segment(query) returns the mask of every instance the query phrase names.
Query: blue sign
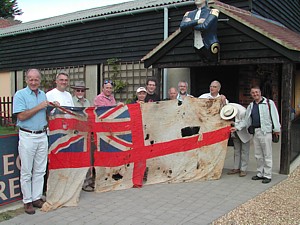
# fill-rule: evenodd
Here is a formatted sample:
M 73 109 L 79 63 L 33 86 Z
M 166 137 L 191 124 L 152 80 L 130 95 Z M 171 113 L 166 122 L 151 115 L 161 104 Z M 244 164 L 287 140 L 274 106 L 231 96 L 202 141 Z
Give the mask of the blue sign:
M 20 161 L 18 153 L 18 134 L 13 134 L 11 135 L 0 135 L 0 206 L 22 199 L 20 184 Z

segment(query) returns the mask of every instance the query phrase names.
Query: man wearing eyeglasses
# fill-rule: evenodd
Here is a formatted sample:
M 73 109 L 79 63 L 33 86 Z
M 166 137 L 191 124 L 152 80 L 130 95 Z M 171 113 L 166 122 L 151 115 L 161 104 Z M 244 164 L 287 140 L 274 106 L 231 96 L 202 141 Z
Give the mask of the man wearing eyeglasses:
M 85 98 L 85 96 L 86 90 L 90 89 L 86 87 L 84 81 L 75 81 L 75 82 L 74 86 L 71 86 L 72 89 L 74 89 L 73 100 L 75 108 L 76 107 L 89 107 L 90 105 L 90 104 L 89 100 Z
M 66 106 L 73 107 L 74 105 L 72 97 L 70 93 L 66 91 L 66 89 L 68 86 L 69 76 L 66 72 L 62 71 L 61 71 L 57 74 L 56 79 L 56 88 L 55 88 L 50 91 L 46 93 L 47 99 L 48 101 L 60 106 Z
M 116 101 L 113 95 L 113 81 L 109 80 L 105 80 L 102 87 L 102 91 L 94 100 L 94 105 L 95 107 L 108 106 L 117 106 Z
M 216 81 L 212 81 L 210 85 L 210 92 L 208 93 L 203 94 L 198 98 L 204 98 L 213 99 L 219 97 L 221 97 L 222 102 L 224 105 L 228 103 L 228 101 L 224 95 L 220 95 L 219 93 L 221 88 L 221 86 L 220 82 L 215 80 Z

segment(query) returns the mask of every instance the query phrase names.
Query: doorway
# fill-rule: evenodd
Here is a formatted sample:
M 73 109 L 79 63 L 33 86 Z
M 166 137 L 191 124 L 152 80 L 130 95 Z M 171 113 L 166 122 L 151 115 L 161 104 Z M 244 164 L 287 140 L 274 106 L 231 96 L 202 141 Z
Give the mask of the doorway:
M 217 80 L 221 83 L 221 87 L 220 94 L 225 95 L 229 102 L 239 102 L 239 71 L 237 66 L 211 66 L 209 67 L 195 67 L 191 68 L 191 94 L 196 97 L 198 97 L 204 93 L 208 93 L 210 84 L 212 81 Z

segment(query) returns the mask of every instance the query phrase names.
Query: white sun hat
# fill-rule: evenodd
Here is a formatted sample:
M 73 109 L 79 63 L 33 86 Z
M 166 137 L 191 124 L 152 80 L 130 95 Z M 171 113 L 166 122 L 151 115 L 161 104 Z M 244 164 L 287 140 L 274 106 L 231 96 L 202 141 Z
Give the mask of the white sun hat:
M 221 110 L 220 113 L 220 117 L 225 120 L 229 120 L 235 117 L 238 111 L 237 108 L 229 103 L 230 104 L 225 105 Z

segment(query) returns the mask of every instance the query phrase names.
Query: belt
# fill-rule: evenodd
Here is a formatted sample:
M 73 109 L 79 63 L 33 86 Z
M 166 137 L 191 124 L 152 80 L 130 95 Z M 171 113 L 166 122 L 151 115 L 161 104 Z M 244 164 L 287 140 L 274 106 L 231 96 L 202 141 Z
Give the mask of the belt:
M 40 134 L 46 132 L 46 129 L 34 131 L 28 130 L 23 128 L 19 128 L 20 130 L 26 132 L 34 134 Z

